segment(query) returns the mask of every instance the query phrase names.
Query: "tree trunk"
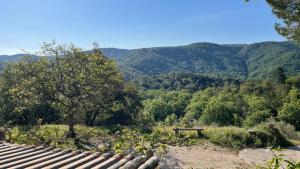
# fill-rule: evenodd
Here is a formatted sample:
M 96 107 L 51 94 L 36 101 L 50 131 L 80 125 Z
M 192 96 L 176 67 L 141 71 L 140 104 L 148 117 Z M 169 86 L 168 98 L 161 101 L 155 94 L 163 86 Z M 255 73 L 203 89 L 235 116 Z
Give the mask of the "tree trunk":
M 87 126 L 94 126 L 94 125 L 96 118 L 99 114 L 98 112 L 88 112 L 86 116 L 85 123 Z
M 73 113 L 69 115 L 69 121 L 68 126 L 69 124 L 69 130 L 67 134 L 67 137 L 70 138 L 75 138 L 76 136 L 76 134 L 74 130 L 74 114 Z
M 92 112 L 91 125 L 92 126 L 94 126 L 95 121 L 98 114 L 99 113 L 94 112 L 93 114 Z

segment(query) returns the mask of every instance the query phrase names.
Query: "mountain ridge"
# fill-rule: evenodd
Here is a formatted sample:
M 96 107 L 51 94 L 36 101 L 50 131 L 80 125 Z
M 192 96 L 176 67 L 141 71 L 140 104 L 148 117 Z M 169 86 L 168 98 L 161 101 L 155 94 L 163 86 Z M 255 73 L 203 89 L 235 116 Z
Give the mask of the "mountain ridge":
M 116 60 L 127 79 L 135 79 L 144 76 L 152 76 L 174 72 L 195 73 L 207 76 L 242 79 L 258 79 L 267 78 L 272 71 L 279 67 L 283 67 L 289 77 L 300 72 L 300 45 L 290 42 L 282 42 L 268 41 L 266 42 L 262 42 L 250 44 L 219 44 L 207 42 L 192 43 L 187 45 L 162 47 L 157 47 L 134 49 L 104 48 L 101 49 L 104 54 L 108 57 Z M 0 61 L 5 62 L 16 61 L 20 59 L 22 55 L 2 56 L 0 54 Z

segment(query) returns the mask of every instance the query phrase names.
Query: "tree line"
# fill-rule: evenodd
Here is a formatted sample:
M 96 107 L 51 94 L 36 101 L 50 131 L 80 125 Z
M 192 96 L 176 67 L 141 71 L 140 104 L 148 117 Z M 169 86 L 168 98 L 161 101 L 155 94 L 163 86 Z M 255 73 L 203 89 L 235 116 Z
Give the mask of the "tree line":
M 272 74 L 274 79 L 250 81 L 246 81 L 239 84 L 230 84 L 220 87 L 211 87 L 195 92 L 191 92 L 184 90 L 148 90 L 144 91 L 142 96 L 143 100 L 143 109 L 142 113 L 144 118 L 148 120 L 145 124 L 152 124 L 159 122 L 169 125 L 193 126 L 198 125 L 236 126 L 250 128 L 255 126 L 270 119 L 277 121 L 282 121 L 292 125 L 298 130 L 300 130 L 300 92 L 299 88 L 300 80 L 300 75 L 291 77 L 287 79 L 280 68 Z

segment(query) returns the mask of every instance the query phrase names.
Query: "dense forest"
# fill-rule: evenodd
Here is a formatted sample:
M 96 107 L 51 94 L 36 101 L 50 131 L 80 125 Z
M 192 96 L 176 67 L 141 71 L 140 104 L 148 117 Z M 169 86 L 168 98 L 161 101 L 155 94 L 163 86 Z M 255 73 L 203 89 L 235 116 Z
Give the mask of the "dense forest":
M 164 47 L 140 49 L 134 50 L 126 54 L 118 61 L 127 78 L 135 78 L 144 75 L 157 75 L 172 72 L 176 72 L 195 73 L 212 77 L 243 79 L 261 79 L 268 78 L 268 75 L 278 67 L 283 67 L 288 76 L 296 75 L 300 70 L 299 64 L 300 54 L 300 48 L 297 44 L 289 42 L 263 42 L 247 45 L 221 45 L 209 43 L 197 43 L 185 46 L 173 47 Z
M 291 42 L 260 42 L 262 43 L 248 44 L 250 45 L 240 44 L 222 45 L 210 43 L 196 43 L 184 46 L 170 47 L 163 47 L 136 49 L 130 50 L 125 49 L 107 48 L 100 49 L 104 55 L 112 59 L 115 59 L 120 67 L 126 79 L 130 80 L 135 79 L 154 76 L 176 72 L 187 73 L 193 73 L 210 77 L 245 80 L 250 79 L 262 79 L 269 78 L 270 73 L 279 67 L 283 68 L 287 76 L 293 76 L 300 72 L 300 49 L 299 44 Z M 21 59 L 24 54 L 8 56 L 6 55 L 0 57 L 0 61 L 3 62 L 17 61 Z
M 132 81 L 137 86 L 141 89 L 146 90 L 160 89 L 171 90 L 182 90 L 191 91 L 189 92 L 197 91 L 205 89 L 209 87 L 222 87 L 222 86 L 231 84 L 238 85 L 242 82 L 241 81 L 236 79 L 225 79 L 217 78 L 190 73 L 174 72 L 173 73 L 163 74 L 155 76 L 144 76 L 140 78 L 138 78 Z

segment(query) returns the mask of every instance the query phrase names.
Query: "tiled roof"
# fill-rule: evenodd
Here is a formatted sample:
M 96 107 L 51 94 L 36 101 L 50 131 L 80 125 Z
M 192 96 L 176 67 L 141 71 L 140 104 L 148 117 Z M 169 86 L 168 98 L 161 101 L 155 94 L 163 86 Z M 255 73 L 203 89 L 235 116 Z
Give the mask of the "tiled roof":
M 64 150 L 51 147 L 38 146 L 29 146 L 12 144 L 4 142 L 0 142 L 0 169 L 5 169 L 9 168 L 14 169 L 42 169 L 40 168 L 49 169 L 55 168 L 70 169 L 118 169 L 116 168 L 124 169 L 153 169 L 157 167 L 159 162 L 158 157 L 152 157 L 148 159 L 144 156 L 135 156 L 131 154 L 124 156 L 118 154 L 114 155 L 110 153 L 101 154 L 99 153 L 89 152 L 73 151 L 69 149 Z

